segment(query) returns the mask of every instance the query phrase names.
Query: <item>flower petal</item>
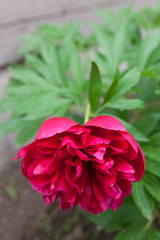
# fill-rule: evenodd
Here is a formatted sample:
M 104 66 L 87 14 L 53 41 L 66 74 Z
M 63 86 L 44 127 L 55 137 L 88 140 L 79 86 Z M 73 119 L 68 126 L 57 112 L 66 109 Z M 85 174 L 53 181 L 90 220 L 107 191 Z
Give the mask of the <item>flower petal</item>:
M 84 126 L 93 126 L 103 128 L 107 130 L 112 130 L 116 131 L 114 130 L 120 131 L 118 130 L 122 131 L 126 131 L 127 133 L 127 131 L 123 125 L 119 120 L 112 116 L 108 116 L 110 115 L 106 116 L 99 116 L 90 120 L 86 123 L 85 122 Z
M 71 127 L 77 125 L 77 123 L 69 119 L 62 117 L 56 117 L 49 119 L 44 122 L 40 128 L 35 138 L 35 140 L 45 138 L 51 137 L 59 133 L 62 133 L 66 131 Z
M 134 167 L 135 171 L 134 178 L 135 176 L 136 181 L 140 181 L 144 173 L 145 169 L 145 157 L 140 147 L 138 145 L 138 157 L 134 160 L 132 162 L 132 166 Z

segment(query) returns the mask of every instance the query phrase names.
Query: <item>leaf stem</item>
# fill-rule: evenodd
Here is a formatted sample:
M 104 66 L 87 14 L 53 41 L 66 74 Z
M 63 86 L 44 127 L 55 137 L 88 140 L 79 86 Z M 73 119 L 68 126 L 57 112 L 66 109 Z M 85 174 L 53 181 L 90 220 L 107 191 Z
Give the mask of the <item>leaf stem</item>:
M 148 230 L 154 221 L 157 216 L 158 212 L 158 210 L 154 212 L 151 219 L 149 220 L 145 226 L 145 230 Z
M 89 119 L 90 115 L 90 104 L 91 103 L 87 102 L 85 114 L 84 121 L 85 124 Z

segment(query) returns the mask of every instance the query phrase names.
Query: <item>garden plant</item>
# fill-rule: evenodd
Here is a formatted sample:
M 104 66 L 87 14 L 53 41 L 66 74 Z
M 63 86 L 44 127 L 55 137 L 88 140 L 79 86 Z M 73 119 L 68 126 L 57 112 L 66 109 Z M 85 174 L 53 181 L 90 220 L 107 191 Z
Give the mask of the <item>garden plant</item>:
M 160 83 L 160 1 L 157 1 L 157 5 L 154 9 L 146 7 L 136 12 L 131 5 L 122 8 L 115 14 L 109 9 L 94 9 L 95 13 L 99 16 L 100 22 L 88 22 L 88 26 L 92 29 L 91 33 L 86 35 L 81 32 L 81 25 L 77 22 L 72 22 L 65 25 L 56 25 L 45 23 L 40 26 L 35 33 L 22 38 L 22 45 L 19 52 L 25 61 L 18 63 L 14 63 L 10 66 L 11 76 L 10 82 L 5 88 L 6 96 L 0 103 L 0 113 L 10 112 L 9 119 L 0 125 L 0 138 L 11 132 L 18 132 L 16 144 L 20 145 L 29 144 L 19 150 L 17 159 L 22 158 L 22 171 L 24 175 L 30 182 L 35 190 L 41 193 L 46 204 L 52 204 L 58 197 L 60 201 L 60 208 L 68 210 L 78 204 L 81 206 L 82 210 L 89 210 L 88 218 L 99 227 L 104 229 L 108 232 L 117 232 L 113 240 L 160 240 L 160 234 Z

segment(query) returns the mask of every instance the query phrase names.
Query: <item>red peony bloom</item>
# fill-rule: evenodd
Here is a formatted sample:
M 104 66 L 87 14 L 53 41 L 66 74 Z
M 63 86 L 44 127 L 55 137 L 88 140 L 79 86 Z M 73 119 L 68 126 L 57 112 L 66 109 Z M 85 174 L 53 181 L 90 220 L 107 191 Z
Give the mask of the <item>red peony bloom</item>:
M 23 158 L 22 165 L 22 171 L 24 175 L 30 182 L 35 190 L 41 193 L 46 204 L 52 204 L 60 196 L 60 208 L 68 210 L 72 207 L 79 203 L 82 209 L 86 209 L 93 214 L 97 214 L 104 211 L 109 208 L 116 210 L 124 202 L 124 197 L 130 195 L 133 181 L 139 181 L 143 175 L 145 167 L 145 159 L 140 147 L 131 134 L 129 134 L 119 120 L 111 116 L 99 116 L 89 121 L 82 126 L 73 121 L 63 117 L 56 117 L 45 121 L 40 128 L 34 142 L 21 149 L 18 153 L 18 158 Z

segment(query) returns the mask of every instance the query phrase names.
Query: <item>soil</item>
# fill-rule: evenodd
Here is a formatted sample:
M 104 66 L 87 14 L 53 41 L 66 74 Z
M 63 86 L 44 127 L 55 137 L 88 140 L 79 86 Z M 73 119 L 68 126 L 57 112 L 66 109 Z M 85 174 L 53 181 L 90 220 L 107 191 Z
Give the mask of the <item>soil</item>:
M 43 201 L 41 195 L 32 189 L 30 184 L 24 177 L 21 172 L 21 167 L 20 169 L 21 162 L 20 160 L 13 162 L 9 160 L 4 170 L 0 172 L 1 176 L 0 187 L 0 237 L 1 240 L 86 240 L 90 239 L 95 240 L 113 240 L 113 234 L 108 234 L 103 230 L 98 228 L 92 223 L 87 219 L 87 212 L 83 211 L 78 207 L 73 208 L 67 212 L 63 210 L 59 210 L 58 205 L 58 201 L 51 206 L 47 206 Z

